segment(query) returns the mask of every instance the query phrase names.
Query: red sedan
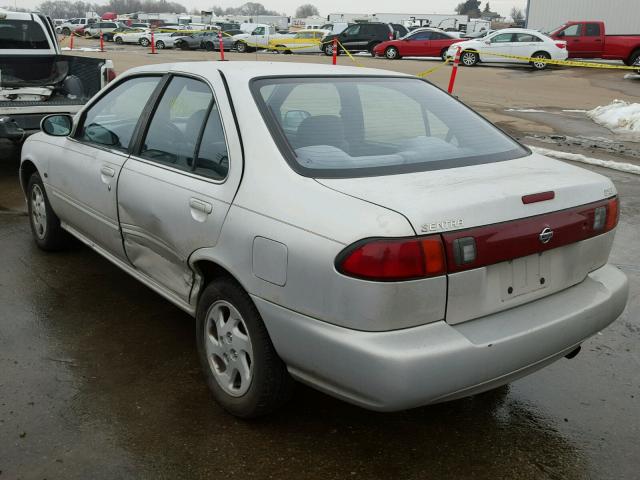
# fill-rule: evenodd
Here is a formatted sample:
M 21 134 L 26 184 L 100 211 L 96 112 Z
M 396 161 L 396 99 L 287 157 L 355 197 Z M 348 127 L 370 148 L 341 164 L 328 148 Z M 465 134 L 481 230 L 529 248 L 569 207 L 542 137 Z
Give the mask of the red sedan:
M 454 43 L 462 41 L 460 39 L 443 31 L 438 31 L 431 29 L 420 29 L 412 32 L 401 39 L 386 41 L 379 44 L 374 48 L 374 56 L 384 56 L 389 59 L 398 59 L 404 56 L 440 57 L 444 60 L 446 57 L 447 48 Z

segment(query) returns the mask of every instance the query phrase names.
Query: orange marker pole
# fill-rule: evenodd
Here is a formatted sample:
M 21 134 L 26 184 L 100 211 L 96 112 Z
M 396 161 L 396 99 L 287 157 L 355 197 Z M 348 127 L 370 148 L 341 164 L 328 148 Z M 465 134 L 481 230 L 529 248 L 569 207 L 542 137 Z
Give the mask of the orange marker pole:
M 452 94 L 454 87 L 455 81 L 460 60 L 461 48 L 462 47 L 457 47 L 457 49 L 453 65 L 452 71 L 448 88 L 448 94 Z
M 224 52 L 223 40 L 222 31 L 219 31 L 218 34 L 219 43 L 220 57 L 220 61 L 225 61 Z
M 104 52 L 104 36 L 102 30 L 100 33 L 100 52 Z
M 333 42 L 333 57 L 332 61 L 333 65 L 337 65 L 337 61 L 338 45 L 337 37 L 334 37 Z
M 70 35 L 70 42 L 69 49 L 72 50 L 73 50 L 74 42 L 74 36 L 73 31 Z
M 157 54 L 156 49 L 154 34 L 153 30 L 151 33 L 151 52 L 148 53 L 152 54 Z

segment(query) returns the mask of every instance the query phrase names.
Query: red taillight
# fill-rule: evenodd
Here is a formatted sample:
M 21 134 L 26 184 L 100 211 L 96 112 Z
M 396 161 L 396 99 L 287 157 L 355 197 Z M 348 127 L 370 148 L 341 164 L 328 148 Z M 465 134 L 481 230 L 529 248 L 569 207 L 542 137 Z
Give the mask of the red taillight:
M 565 49 L 566 47 L 566 43 L 562 42 L 563 43 L 557 43 L 555 44 L 558 48 L 562 49 Z
M 336 261 L 336 267 L 343 274 L 362 279 L 380 281 L 394 281 L 415 279 L 442 275 L 446 274 L 446 267 L 444 249 L 440 236 L 423 237 L 402 239 L 376 239 L 359 242 L 349 247 L 339 255 Z
M 111 68 L 106 69 L 107 83 L 114 80 L 115 79 L 117 75 L 115 71 Z

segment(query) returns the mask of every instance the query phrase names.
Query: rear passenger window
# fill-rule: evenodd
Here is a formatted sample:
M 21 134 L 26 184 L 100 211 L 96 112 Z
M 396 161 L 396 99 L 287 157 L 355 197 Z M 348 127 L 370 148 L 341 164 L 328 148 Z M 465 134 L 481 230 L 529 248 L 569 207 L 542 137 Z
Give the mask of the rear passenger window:
M 600 30 L 600 25 L 596 23 L 589 23 L 587 24 L 586 25 L 586 36 L 597 36 L 599 37 L 601 33 Z
M 216 104 L 214 103 L 209 114 L 196 159 L 195 166 L 195 173 L 201 175 L 217 180 L 221 180 L 227 177 L 229 167 L 228 152 L 223 129 L 219 112 Z
M 147 159 L 183 170 L 191 172 L 194 168 L 194 156 L 198 139 L 207 115 L 207 110 L 213 98 L 210 88 L 202 81 L 184 77 L 174 77 L 170 82 L 157 106 L 150 123 L 144 140 L 140 156 Z

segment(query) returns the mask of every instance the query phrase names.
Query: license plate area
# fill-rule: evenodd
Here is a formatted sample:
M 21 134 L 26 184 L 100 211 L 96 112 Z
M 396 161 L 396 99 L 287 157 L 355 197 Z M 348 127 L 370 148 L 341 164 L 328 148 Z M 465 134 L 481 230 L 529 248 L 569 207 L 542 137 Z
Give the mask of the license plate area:
M 501 264 L 500 273 L 500 294 L 502 302 L 507 302 L 511 300 L 530 293 L 548 288 L 552 283 L 550 276 L 550 256 L 545 252 L 511 260 Z

